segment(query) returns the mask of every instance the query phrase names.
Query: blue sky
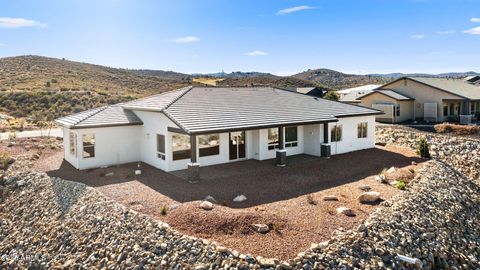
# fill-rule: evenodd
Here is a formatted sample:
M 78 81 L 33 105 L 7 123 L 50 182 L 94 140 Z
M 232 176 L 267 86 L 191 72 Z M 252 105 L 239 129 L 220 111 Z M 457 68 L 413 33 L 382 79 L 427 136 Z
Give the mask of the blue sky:
M 117 67 L 160 69 L 189 73 L 227 71 L 260 71 L 283 75 L 293 74 L 310 68 L 328 68 L 351 73 L 402 72 L 415 72 L 480 71 L 480 0 L 303 0 L 255 0 L 177 0 L 173 1 L 113 0 L 54 1 L 0 0 L 0 57 L 34 54 Z

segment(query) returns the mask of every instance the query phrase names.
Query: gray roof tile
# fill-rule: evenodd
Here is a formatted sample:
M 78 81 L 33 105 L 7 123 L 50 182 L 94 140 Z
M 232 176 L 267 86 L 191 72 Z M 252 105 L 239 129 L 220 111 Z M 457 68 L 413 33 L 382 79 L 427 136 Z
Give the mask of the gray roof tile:
M 111 126 L 132 125 L 136 125 L 143 124 L 142 122 L 131 110 L 125 109 L 120 106 L 122 104 L 116 104 L 118 105 L 106 106 L 89 110 L 68 116 L 57 119 L 56 122 L 62 126 L 74 129 L 77 128 L 85 128 L 98 127 Z
M 462 79 L 439 78 L 419 77 L 406 77 L 409 79 L 425 84 L 429 85 L 447 92 L 469 99 L 476 100 L 480 100 L 480 86 L 474 85 L 467 82 Z

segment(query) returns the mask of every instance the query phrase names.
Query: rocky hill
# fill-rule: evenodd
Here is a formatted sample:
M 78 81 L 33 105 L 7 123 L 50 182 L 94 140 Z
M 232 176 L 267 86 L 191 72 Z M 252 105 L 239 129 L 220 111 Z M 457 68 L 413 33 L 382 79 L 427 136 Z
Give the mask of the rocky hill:
M 347 74 L 340 72 L 328 69 L 310 69 L 308 70 L 291 76 L 291 77 L 308 81 L 324 85 L 327 87 L 334 89 L 338 89 L 349 88 L 367 84 L 384 84 L 392 80 L 392 78 L 388 77 L 373 76 L 367 75 L 359 75 Z

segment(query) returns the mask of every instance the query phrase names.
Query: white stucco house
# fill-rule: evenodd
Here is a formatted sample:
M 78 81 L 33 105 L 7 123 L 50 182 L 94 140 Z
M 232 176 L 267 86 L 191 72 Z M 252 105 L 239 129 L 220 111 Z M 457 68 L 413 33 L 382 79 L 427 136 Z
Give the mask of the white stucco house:
M 226 88 L 206 87 L 187 87 L 176 90 L 128 102 L 90 110 L 57 119 L 56 122 L 63 127 L 64 137 L 65 160 L 78 169 L 86 169 L 140 161 L 165 171 L 191 169 L 193 177 L 197 177 L 199 167 L 248 159 L 262 160 L 277 158 L 277 165 L 284 166 L 287 155 L 306 154 L 317 156 L 327 156 L 365 149 L 374 147 L 375 116 L 381 112 L 374 109 L 327 100 L 280 89 L 265 87 Z

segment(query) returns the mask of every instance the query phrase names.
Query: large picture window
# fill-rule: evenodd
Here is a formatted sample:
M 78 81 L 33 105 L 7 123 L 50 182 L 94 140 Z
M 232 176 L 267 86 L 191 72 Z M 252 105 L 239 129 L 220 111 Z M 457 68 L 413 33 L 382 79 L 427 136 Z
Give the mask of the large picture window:
M 95 135 L 93 134 L 86 134 L 82 135 L 83 154 L 83 158 L 90 158 L 95 157 Z
M 342 125 L 335 125 L 337 126 L 333 126 L 331 130 L 331 141 L 333 142 L 337 142 L 342 140 Z
M 396 104 L 395 109 L 395 116 L 399 117 L 400 115 L 400 104 Z
M 367 137 L 368 123 L 366 122 L 362 122 L 357 125 L 357 134 L 358 138 L 365 138 Z
M 191 157 L 191 151 L 190 136 L 181 134 L 176 134 L 172 135 L 172 156 L 173 160 L 177 160 L 188 159 Z
M 292 127 L 286 127 L 285 130 L 285 147 L 297 147 L 298 145 L 298 127 L 296 126 Z
M 163 160 L 165 160 L 165 136 L 160 134 L 157 134 L 157 157 Z
M 69 144 L 70 154 L 74 156 L 76 156 L 77 150 L 77 139 L 76 134 L 72 132 L 70 132 L 69 135 Z
M 202 135 L 198 136 L 199 150 L 199 156 L 201 157 L 205 156 L 218 155 L 219 153 L 219 134 L 211 134 L 207 135 Z
M 277 148 L 279 148 L 279 137 L 278 128 L 269 128 L 268 131 L 268 150 L 273 150 Z

